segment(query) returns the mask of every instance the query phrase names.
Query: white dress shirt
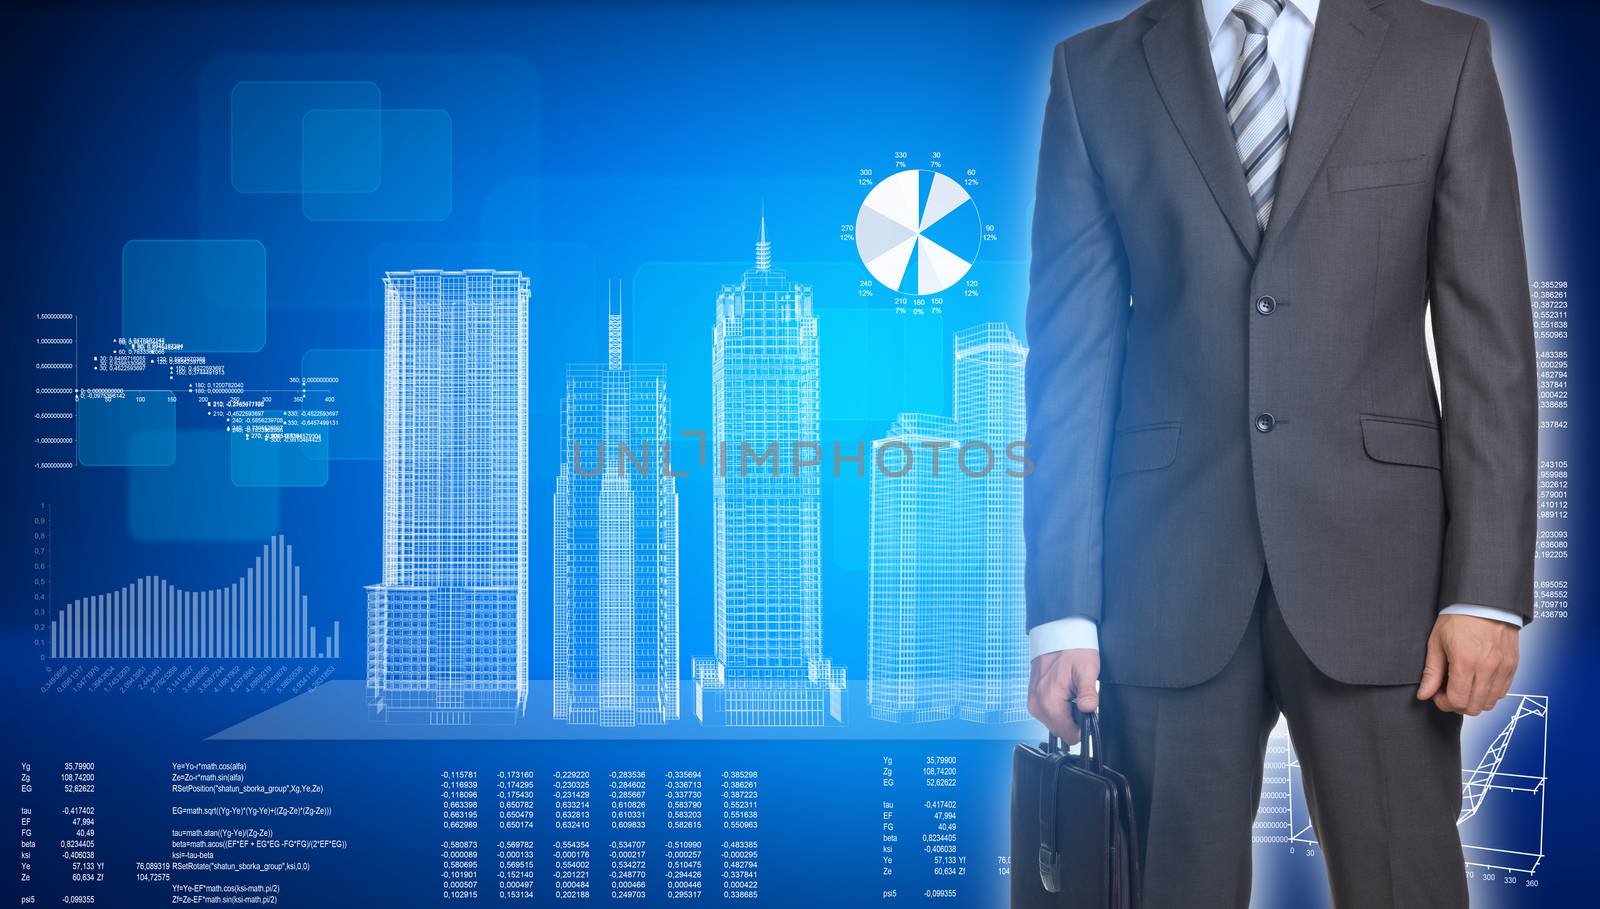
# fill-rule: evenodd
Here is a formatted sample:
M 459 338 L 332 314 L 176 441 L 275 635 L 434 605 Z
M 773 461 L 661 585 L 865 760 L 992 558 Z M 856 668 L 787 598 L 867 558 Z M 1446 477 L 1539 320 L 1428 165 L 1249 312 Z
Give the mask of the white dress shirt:
M 1320 0 L 1286 0 L 1285 8 L 1268 32 L 1268 49 L 1283 89 L 1291 133 L 1314 33 Z M 1201 3 L 1210 40 L 1210 50 L 1220 96 L 1225 95 L 1235 74 L 1246 34 L 1242 21 L 1231 13 L 1238 0 L 1194 0 Z M 1096 623 L 1087 618 L 1071 617 L 1043 623 L 1030 630 L 1030 657 L 1066 649 L 1098 649 L 1098 632 Z M 1510 610 L 1466 604 L 1456 604 L 1442 609 L 1440 614 L 1465 614 L 1502 621 L 1521 627 L 1523 618 Z

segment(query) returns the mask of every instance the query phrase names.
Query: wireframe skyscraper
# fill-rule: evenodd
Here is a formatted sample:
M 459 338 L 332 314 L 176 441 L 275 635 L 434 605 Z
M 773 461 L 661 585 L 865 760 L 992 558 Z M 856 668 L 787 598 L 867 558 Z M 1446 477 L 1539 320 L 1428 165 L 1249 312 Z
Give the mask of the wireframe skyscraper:
M 1003 323 L 983 323 L 958 332 L 955 338 L 955 418 L 905 413 L 873 447 L 885 467 L 872 473 L 869 700 L 874 718 L 900 722 L 920 722 L 957 717 L 976 722 L 1008 722 L 1025 719 L 1028 669 L 1023 572 L 1022 481 L 1006 472 L 1018 466 L 1005 459 L 1009 444 L 1025 439 L 1024 372 L 1027 350 Z
M 620 289 L 608 315 L 608 362 L 569 366 L 562 408 L 562 456 L 554 497 L 554 717 L 575 723 L 620 726 L 663 723 L 679 717 L 678 517 L 675 481 L 669 472 L 671 417 L 663 365 L 624 364 Z
M 965 442 L 982 442 L 996 455 L 994 465 L 979 477 L 962 472 L 958 497 L 960 534 L 969 550 L 963 563 L 962 611 L 956 664 L 959 668 L 958 706 L 961 718 L 977 722 L 1009 722 L 1025 719 L 1029 668 L 1024 591 L 1023 481 L 1009 474 L 1003 457 L 1009 444 L 1026 439 L 1025 366 L 1028 351 L 1005 324 L 990 321 L 957 332 L 955 339 L 955 418 Z M 973 473 L 978 473 L 984 455 L 973 451 L 966 460 Z
M 813 457 L 809 466 L 798 463 L 797 446 L 819 444 L 818 336 L 810 286 L 793 283 L 782 270 L 773 267 L 763 219 L 754 267 L 746 270 L 739 285 L 724 285 L 718 297 L 713 343 L 713 434 L 715 654 L 695 659 L 696 711 L 703 723 L 736 726 L 815 726 L 844 721 L 845 671 L 823 655 L 820 561 L 820 473 Z
M 874 718 L 900 722 L 923 722 L 951 718 L 956 703 L 955 664 L 962 601 L 963 563 L 958 517 L 958 469 L 954 458 L 961 442 L 956 424 L 950 417 L 904 412 L 873 447 L 874 467 L 871 482 L 868 698 Z
M 448 724 L 511 722 L 524 713 L 527 698 L 528 514 L 528 279 L 519 272 L 418 270 L 385 274 L 383 581 L 368 588 L 368 700 L 371 717 L 380 721 Z

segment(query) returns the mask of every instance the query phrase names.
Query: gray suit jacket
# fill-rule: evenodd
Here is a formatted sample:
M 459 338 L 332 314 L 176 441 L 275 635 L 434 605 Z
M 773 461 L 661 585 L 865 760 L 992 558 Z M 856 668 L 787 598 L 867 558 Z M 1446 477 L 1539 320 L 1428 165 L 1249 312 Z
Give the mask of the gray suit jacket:
M 1323 0 L 1269 229 L 1259 233 L 1213 73 L 1198 0 L 1155 0 L 1121 20 L 1081 33 L 1056 47 L 1039 167 L 1028 316 L 1028 424 L 1036 468 L 1025 484 L 1028 625 L 1073 615 L 1099 621 L 1104 678 L 1127 684 L 1179 687 L 1200 683 L 1222 669 L 1246 628 L 1265 566 L 1292 635 L 1324 674 L 1354 684 L 1415 683 L 1437 609 L 1455 602 L 1501 607 L 1531 618 L 1537 459 L 1535 359 L 1518 191 L 1509 132 L 1483 21 L 1414 0 Z M 1426 354 L 1424 315 L 1430 302 L 1445 407 L 1442 420 Z

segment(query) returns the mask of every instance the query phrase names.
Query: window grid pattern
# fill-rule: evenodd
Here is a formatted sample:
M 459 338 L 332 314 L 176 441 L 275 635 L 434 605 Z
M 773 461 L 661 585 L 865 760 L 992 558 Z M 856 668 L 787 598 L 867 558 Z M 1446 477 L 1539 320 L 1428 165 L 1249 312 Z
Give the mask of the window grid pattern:
M 1007 445 L 1025 439 L 1024 372 L 1027 350 L 1004 323 L 980 323 L 955 334 L 955 418 L 903 413 L 873 451 L 896 441 L 911 447 L 914 467 L 898 478 L 874 470 L 871 507 L 869 703 L 874 717 L 894 722 L 924 722 L 956 717 L 978 723 L 1012 722 L 1025 719 L 1028 669 L 1023 566 L 1022 480 L 1008 474 Z M 923 447 L 925 441 L 950 441 L 956 446 L 941 452 L 939 476 L 933 476 L 932 452 Z M 886 451 L 886 466 L 897 473 L 905 462 L 900 450 Z M 987 444 L 993 463 L 981 448 L 969 447 L 963 462 L 977 477 L 961 470 L 959 446 Z
M 622 315 L 613 310 L 608 324 L 608 363 L 569 366 L 562 410 L 562 453 L 554 500 L 554 717 L 576 724 L 623 726 L 664 723 L 679 717 L 678 516 L 675 483 L 663 462 L 672 435 L 664 366 L 622 363 Z
M 382 581 L 368 588 L 369 636 L 373 639 L 368 668 L 369 715 L 382 721 L 451 724 L 512 722 L 525 711 L 527 696 L 527 571 L 528 279 L 518 272 L 418 270 L 385 275 L 385 351 Z
M 815 726 L 844 722 L 845 672 L 823 655 L 820 568 L 820 470 L 815 465 L 795 469 L 795 442 L 819 442 L 818 336 L 810 286 L 793 283 L 782 269 L 773 268 L 763 225 L 756 266 L 745 271 L 740 285 L 725 285 L 718 296 L 713 357 L 714 655 L 695 659 L 696 711 L 703 723 L 736 726 Z
M 961 476 L 959 525 L 970 554 L 965 560 L 964 609 L 959 646 L 959 709 L 961 718 L 975 722 L 1008 722 L 1025 720 L 1029 663 L 1027 646 L 1024 582 L 1023 482 L 1006 471 L 1015 464 L 1004 459 L 1008 444 L 1026 439 L 1025 376 L 1027 349 L 1004 323 L 990 322 L 972 326 L 955 334 L 955 416 L 964 440 L 985 442 L 995 454 L 995 465 L 984 477 Z
M 868 697 L 873 718 L 894 722 L 925 722 L 952 718 L 956 708 L 956 679 L 951 669 L 956 655 L 963 591 L 960 559 L 951 558 L 951 549 L 962 544 L 957 518 L 958 471 L 953 455 L 960 442 L 954 419 L 938 415 L 903 413 L 873 448 L 870 521 L 869 662 Z M 950 446 L 941 450 L 937 472 L 928 444 Z

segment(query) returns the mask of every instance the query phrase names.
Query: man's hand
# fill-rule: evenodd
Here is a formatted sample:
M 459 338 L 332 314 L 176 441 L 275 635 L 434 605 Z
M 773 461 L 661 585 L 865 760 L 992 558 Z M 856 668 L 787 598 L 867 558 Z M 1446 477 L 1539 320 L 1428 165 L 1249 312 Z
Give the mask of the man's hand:
M 1071 649 L 1039 655 L 1032 660 L 1028 707 L 1031 714 L 1069 745 L 1079 742 L 1080 731 L 1074 718 L 1072 708 L 1074 699 L 1080 712 L 1091 713 L 1097 709 L 1098 699 L 1096 684 L 1100 669 L 1100 654 L 1095 649 Z
M 1418 701 L 1432 699 L 1439 709 L 1474 716 L 1492 709 L 1509 691 L 1518 662 L 1519 629 L 1509 623 L 1475 616 L 1450 614 L 1439 616 L 1429 638 L 1423 676 L 1417 694 Z

